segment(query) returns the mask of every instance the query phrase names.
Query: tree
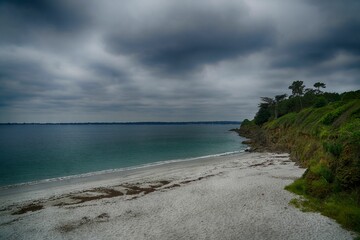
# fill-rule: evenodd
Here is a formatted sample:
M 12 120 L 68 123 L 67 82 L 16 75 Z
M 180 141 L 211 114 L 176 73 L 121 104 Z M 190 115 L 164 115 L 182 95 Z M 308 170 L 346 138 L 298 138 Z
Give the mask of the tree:
M 283 94 L 281 95 L 277 95 L 275 96 L 275 100 L 277 103 L 283 100 L 287 97 L 287 94 Z
M 261 97 L 261 99 L 264 103 L 269 105 L 270 106 L 274 105 L 275 102 L 274 99 L 267 97 Z
M 315 90 L 311 88 L 306 88 L 305 90 L 305 94 L 303 95 L 311 95 L 316 94 L 316 90 Z
M 320 87 L 321 88 L 326 88 L 326 84 L 325 83 L 317 82 L 314 84 L 315 89 L 316 88 L 317 88 L 317 92 L 318 94 L 321 93 Z
M 269 112 L 274 111 L 274 117 L 275 115 L 276 102 L 273 98 L 267 97 L 261 97 L 262 103 L 259 104 L 267 107 L 265 108 L 268 108 Z
M 317 108 L 323 107 L 327 105 L 328 103 L 328 102 L 324 96 L 319 96 L 316 100 L 315 104 L 314 102 L 314 107 Z
M 264 123 L 268 121 L 271 116 L 271 114 L 269 110 L 270 109 L 266 107 L 269 105 L 264 104 L 260 104 L 259 107 L 260 107 L 257 113 L 256 114 L 255 119 L 254 117 L 255 124 L 260 126 Z
M 268 121 L 271 116 L 271 108 L 273 108 L 275 102 L 272 98 L 266 97 L 261 97 L 261 101 L 259 105 L 259 109 L 254 119 L 255 123 L 255 124 L 260 126 L 264 123 Z
M 305 84 L 304 86 L 303 81 L 294 81 L 290 87 L 289 85 L 289 89 L 293 90 L 292 91 L 292 94 L 295 96 L 302 96 L 304 92 Z
M 278 103 L 285 99 L 287 96 L 287 94 L 284 94 L 280 95 L 276 95 L 275 98 L 275 113 L 274 111 L 275 119 L 279 118 L 278 117 Z
M 276 95 L 274 99 L 269 97 L 261 97 L 261 101 L 262 101 L 259 106 L 261 108 L 267 109 L 270 111 L 274 111 L 274 118 L 277 119 L 278 117 L 278 103 L 287 97 L 287 94 L 284 94 L 280 95 Z
M 298 97 L 299 97 L 300 104 L 301 110 L 302 108 L 302 104 L 301 97 L 304 93 L 305 84 L 304 86 L 303 81 L 294 81 L 290 87 L 289 85 L 289 89 L 293 90 L 292 91 L 293 96 Z

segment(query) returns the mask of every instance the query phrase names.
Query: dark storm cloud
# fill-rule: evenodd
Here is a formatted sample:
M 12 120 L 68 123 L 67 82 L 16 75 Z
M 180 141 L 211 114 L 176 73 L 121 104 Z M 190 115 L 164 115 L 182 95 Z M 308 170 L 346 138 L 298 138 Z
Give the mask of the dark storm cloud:
M 75 33 L 88 24 L 90 20 L 91 20 L 87 14 L 87 8 L 86 1 L 76 1 L 64 0 L 60 1 L 52 0 L 0 0 L 0 28 L 3 35 L 0 39 L 1 42 L 13 43 L 23 43 L 32 39 L 28 39 L 35 37 L 34 34 L 40 34 L 40 31 L 51 30 L 53 35 L 56 32 L 63 34 L 66 33 Z M 42 36 L 46 38 L 48 36 Z
M 0 59 L 0 84 L 1 82 L 0 101 L 3 106 L 10 105 L 15 102 L 20 101 L 26 101 L 37 97 L 39 93 L 47 92 L 50 89 L 58 88 L 57 83 L 48 80 L 50 76 L 38 64 L 21 60 L 23 61 L 12 61 L 8 59 Z
M 89 71 L 93 72 L 98 75 L 99 75 L 116 82 L 125 82 L 129 80 L 129 76 L 123 70 L 113 66 L 110 66 L 107 64 L 96 62 L 92 62 L 94 63 L 90 63 L 87 68 L 89 69 Z
M 337 53 L 343 52 L 358 56 L 360 56 L 360 48 L 359 44 L 360 40 L 360 22 L 356 23 L 352 22 L 344 22 L 341 26 L 337 26 L 327 30 L 327 32 L 320 36 L 299 43 L 295 43 L 282 49 L 279 56 L 280 60 L 275 60 L 273 65 L 276 67 L 307 67 L 315 65 L 313 64 L 318 64 L 335 57 Z M 352 63 L 350 63 L 348 67 L 352 68 L 357 66 Z
M 233 120 L 253 117 L 261 96 L 272 96 L 289 92 L 288 87 L 293 80 L 303 80 L 308 88 L 318 81 L 325 82 L 329 91 L 342 91 L 360 89 L 360 1 L 297 1 L 275 0 L 271 1 L 245 0 L 241 1 L 231 0 L 182 1 L 152 0 L 145 1 L 87 0 L 74 1 L 38 0 L 31 1 L 11 0 L 0 2 L 0 122 L 16 121 L 134 121 Z
M 205 6 L 201 9 L 191 9 L 191 6 L 185 7 L 172 9 L 167 13 L 168 17 L 167 22 L 159 22 L 144 30 L 142 26 L 137 28 L 121 29 L 120 31 L 111 33 L 107 38 L 108 48 L 110 52 L 114 52 L 132 55 L 139 59 L 142 63 L 151 67 L 157 67 L 164 71 L 177 73 L 190 71 L 194 68 L 200 65 L 217 62 L 226 59 L 230 59 L 242 55 L 246 55 L 258 51 L 272 44 L 274 39 L 274 33 L 272 25 L 264 21 L 259 21 L 248 16 L 246 11 L 242 9 L 209 9 Z
M 360 1 L 348 1 L 344 2 L 331 0 L 329 1 L 309 1 L 318 11 L 321 17 L 321 22 L 318 31 L 312 35 L 306 36 L 300 41 L 294 41 L 287 44 L 276 50 L 279 54 L 279 59 L 273 62 L 273 67 L 289 67 L 293 68 L 300 67 L 310 67 L 322 63 L 335 57 L 340 53 L 345 53 L 360 57 L 360 19 L 358 15 L 360 7 Z M 343 68 L 349 68 L 360 67 L 358 59 L 356 62 L 352 62 L 345 66 L 340 66 Z M 304 24 L 304 28 L 309 27 Z

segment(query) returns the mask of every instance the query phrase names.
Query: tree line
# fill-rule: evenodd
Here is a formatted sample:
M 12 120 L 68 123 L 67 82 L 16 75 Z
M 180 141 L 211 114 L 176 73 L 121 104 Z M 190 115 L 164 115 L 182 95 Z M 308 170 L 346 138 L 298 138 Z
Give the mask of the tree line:
M 325 92 L 322 90 L 326 88 L 326 84 L 321 82 L 317 82 L 312 86 L 315 88 L 306 88 L 303 81 L 293 81 L 293 83 L 288 87 L 293 93 L 289 96 L 286 94 L 277 95 L 273 98 L 269 97 L 261 97 L 261 101 L 259 104 L 259 109 L 255 116 L 254 120 L 255 124 L 260 125 L 270 120 L 275 119 L 284 115 L 291 112 L 298 112 L 305 108 L 312 107 L 319 108 L 327 105 L 327 104 L 332 102 L 354 98 L 358 98 L 360 94 L 360 91 L 351 92 L 347 92 L 342 94 Z

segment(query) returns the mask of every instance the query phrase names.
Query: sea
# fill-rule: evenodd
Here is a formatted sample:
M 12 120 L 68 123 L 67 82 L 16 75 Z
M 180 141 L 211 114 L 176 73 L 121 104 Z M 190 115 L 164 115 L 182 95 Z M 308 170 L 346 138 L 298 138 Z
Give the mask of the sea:
M 194 160 L 210 156 L 218 156 L 238 153 L 243 151 L 247 147 L 241 143 L 244 139 L 238 136 L 238 134 L 228 130 L 234 128 L 238 128 L 240 124 L 236 123 L 151 123 L 147 124 L 50 124 L 0 125 L 0 188 L 47 181 L 57 181 L 62 179 L 86 176 L 168 163 L 169 162 Z

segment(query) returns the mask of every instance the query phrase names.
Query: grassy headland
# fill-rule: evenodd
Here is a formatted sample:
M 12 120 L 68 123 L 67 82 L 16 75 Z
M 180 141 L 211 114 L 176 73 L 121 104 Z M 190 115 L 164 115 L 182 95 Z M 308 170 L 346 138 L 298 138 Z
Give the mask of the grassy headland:
M 335 219 L 345 227 L 360 233 L 360 91 L 348 92 L 340 94 L 334 93 L 324 93 L 319 90 L 307 89 L 306 93 L 303 92 L 304 87 L 301 81 L 297 81 L 301 91 L 297 94 L 293 89 L 293 95 L 287 99 L 283 95 L 280 100 L 268 98 L 262 98 L 258 112 L 252 121 L 244 120 L 239 130 L 239 134 L 251 139 L 250 144 L 254 150 L 288 151 L 292 159 L 307 169 L 303 176 L 285 189 L 303 196 L 302 200 L 293 200 L 293 204 L 300 207 L 304 210 L 318 211 L 327 216 Z

